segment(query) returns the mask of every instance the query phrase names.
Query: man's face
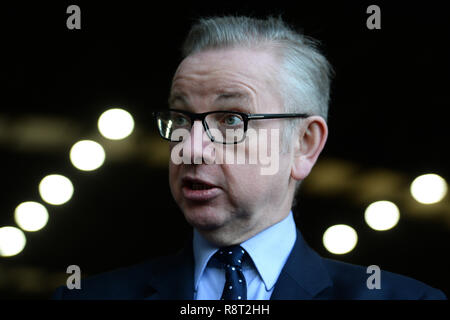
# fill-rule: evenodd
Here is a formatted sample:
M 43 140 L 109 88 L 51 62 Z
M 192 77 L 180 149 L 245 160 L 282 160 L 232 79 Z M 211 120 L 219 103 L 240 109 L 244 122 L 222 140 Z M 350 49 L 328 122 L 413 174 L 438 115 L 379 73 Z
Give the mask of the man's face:
M 285 217 L 289 212 L 292 199 L 294 182 L 290 177 L 290 169 L 292 161 L 290 154 L 284 153 L 279 155 L 279 169 L 273 175 L 261 175 L 261 164 L 178 164 L 170 161 L 169 170 L 170 187 L 174 198 L 183 212 L 187 221 L 210 240 L 219 244 L 230 244 L 242 242 Z M 180 65 L 173 79 L 170 99 L 172 108 L 198 113 L 220 110 L 237 111 L 248 113 L 284 113 L 277 80 L 277 70 L 279 63 L 271 51 L 239 48 L 229 49 L 211 50 L 195 54 L 186 58 Z M 190 149 L 193 158 L 202 156 L 202 150 L 210 143 L 205 134 L 201 122 L 195 121 L 191 131 L 191 137 L 198 133 L 203 136 L 200 146 L 189 143 L 185 146 Z M 249 128 L 256 130 L 267 129 L 269 138 L 271 130 L 280 130 L 285 120 L 271 119 L 273 120 L 254 120 L 249 122 Z M 245 146 L 245 153 L 257 150 L 250 150 L 259 146 Z M 279 143 L 279 140 L 269 142 L 269 150 L 271 143 Z M 214 145 L 222 149 L 224 145 Z M 172 142 L 172 148 L 177 144 Z

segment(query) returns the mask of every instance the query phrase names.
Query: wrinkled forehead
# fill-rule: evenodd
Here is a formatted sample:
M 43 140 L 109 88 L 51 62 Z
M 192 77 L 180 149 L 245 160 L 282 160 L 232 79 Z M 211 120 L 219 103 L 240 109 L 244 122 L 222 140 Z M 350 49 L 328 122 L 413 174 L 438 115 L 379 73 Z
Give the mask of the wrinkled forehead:
M 266 49 L 230 48 L 226 49 L 212 49 L 193 54 L 184 59 L 178 68 L 173 78 L 169 102 L 173 102 L 181 99 L 193 92 L 199 97 L 231 101 L 236 100 L 244 101 L 253 100 L 262 94 L 263 95 L 273 91 L 277 88 L 277 70 L 278 62 L 276 57 L 273 53 Z
M 175 74 L 174 79 L 180 74 L 183 74 L 195 72 L 202 73 L 227 70 L 239 72 L 254 76 L 260 76 L 264 70 L 275 70 L 278 63 L 276 56 L 273 51 L 268 48 L 251 48 L 238 47 L 234 48 L 210 49 L 193 54 L 184 59 L 179 66 Z

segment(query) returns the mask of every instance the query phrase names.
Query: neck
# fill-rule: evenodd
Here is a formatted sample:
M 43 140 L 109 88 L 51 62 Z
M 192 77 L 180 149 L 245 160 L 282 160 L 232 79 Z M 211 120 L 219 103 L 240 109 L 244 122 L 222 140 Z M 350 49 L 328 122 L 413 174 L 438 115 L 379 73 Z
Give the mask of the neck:
M 279 214 L 275 215 L 272 212 L 263 216 L 252 222 L 248 220 L 244 220 L 229 226 L 224 226 L 218 229 L 210 230 L 197 230 L 206 240 L 218 247 L 222 247 L 240 244 L 253 237 L 264 230 L 281 221 L 287 217 L 291 210 L 284 210 L 282 211 L 278 211 Z

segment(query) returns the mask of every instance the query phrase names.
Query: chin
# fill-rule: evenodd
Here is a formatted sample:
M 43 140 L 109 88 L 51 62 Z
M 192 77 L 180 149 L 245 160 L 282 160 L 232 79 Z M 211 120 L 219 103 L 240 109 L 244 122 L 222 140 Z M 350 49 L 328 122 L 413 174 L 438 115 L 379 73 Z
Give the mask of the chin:
M 216 208 L 212 207 L 200 206 L 185 206 L 182 210 L 187 221 L 191 225 L 198 230 L 202 230 L 209 231 L 221 228 L 224 224 L 226 220 L 226 216 L 223 210 Z

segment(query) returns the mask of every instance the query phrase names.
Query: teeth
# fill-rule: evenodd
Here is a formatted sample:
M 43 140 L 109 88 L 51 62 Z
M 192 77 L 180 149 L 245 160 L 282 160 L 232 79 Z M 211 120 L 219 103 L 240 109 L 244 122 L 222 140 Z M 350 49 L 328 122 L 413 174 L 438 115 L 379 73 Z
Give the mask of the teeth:
M 201 190 L 210 189 L 211 187 L 204 184 L 198 183 L 193 183 L 192 185 L 192 189 L 195 190 Z

